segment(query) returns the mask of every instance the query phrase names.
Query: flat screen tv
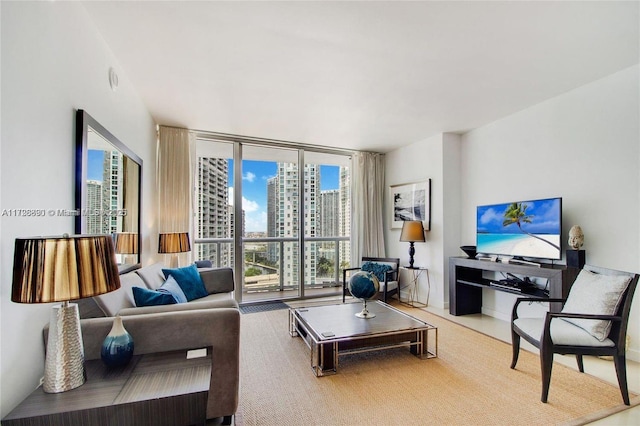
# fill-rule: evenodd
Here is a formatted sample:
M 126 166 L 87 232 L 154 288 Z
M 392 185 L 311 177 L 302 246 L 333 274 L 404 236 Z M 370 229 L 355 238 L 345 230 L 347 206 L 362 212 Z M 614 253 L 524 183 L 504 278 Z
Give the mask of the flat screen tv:
M 562 256 L 561 245 L 562 225 L 562 198 L 550 198 L 544 199 L 477 206 L 477 232 L 476 249 L 478 253 L 519 258 L 529 258 L 559 260 Z

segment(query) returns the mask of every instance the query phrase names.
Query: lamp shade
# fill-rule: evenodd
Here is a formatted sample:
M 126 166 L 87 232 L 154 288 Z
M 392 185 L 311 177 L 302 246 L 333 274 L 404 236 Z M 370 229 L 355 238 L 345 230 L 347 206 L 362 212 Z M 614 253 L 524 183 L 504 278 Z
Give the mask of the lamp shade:
M 115 252 L 118 254 L 138 254 L 138 233 L 130 232 L 124 232 L 120 233 L 115 233 Z
M 404 221 L 400 237 L 400 242 L 425 242 L 424 228 L 422 221 Z
M 181 232 L 179 233 L 163 233 L 159 234 L 159 240 L 158 253 L 179 253 L 191 251 L 189 235 L 188 232 Z
M 11 301 L 19 303 L 39 303 L 62 302 L 100 295 L 120 288 L 120 282 L 112 237 L 108 235 L 79 235 L 71 236 L 62 236 L 16 239 L 15 246 L 12 291 Z

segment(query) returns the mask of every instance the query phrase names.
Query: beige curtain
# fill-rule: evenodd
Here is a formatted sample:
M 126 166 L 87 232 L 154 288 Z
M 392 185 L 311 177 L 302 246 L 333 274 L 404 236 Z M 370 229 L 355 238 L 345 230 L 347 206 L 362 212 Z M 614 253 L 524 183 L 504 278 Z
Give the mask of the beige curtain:
M 183 129 L 160 126 L 157 150 L 158 233 L 182 232 L 189 232 L 191 240 L 194 240 L 191 234 L 192 198 L 192 155 L 195 138 L 187 129 Z
M 383 220 L 385 183 L 384 160 L 384 154 L 362 152 L 352 155 L 352 177 L 351 250 L 351 266 L 360 265 L 362 256 L 385 257 L 384 230 Z

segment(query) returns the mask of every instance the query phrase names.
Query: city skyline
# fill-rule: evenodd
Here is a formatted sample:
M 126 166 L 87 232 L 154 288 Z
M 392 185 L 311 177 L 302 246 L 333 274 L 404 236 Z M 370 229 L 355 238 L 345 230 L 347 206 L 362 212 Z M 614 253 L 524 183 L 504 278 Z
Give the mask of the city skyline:
M 242 194 L 243 206 L 246 216 L 245 228 L 246 232 L 266 232 L 268 217 L 267 210 L 268 206 L 267 193 L 267 181 L 277 175 L 278 162 L 269 161 L 243 160 Z M 340 189 L 340 167 L 332 165 L 320 165 L 320 191 Z M 234 198 L 233 186 L 234 184 L 233 160 L 227 160 L 229 168 L 229 203 L 233 206 Z

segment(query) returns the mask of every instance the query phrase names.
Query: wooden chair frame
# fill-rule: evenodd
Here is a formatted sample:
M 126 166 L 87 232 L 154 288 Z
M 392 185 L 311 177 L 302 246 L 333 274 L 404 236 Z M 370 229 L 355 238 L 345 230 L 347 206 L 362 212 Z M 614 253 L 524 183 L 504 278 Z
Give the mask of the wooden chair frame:
M 585 265 L 584 269 L 600 274 L 609 275 L 626 275 L 633 277 L 623 295 L 623 299 L 615 315 L 600 315 L 553 312 L 547 312 L 544 324 L 542 336 L 531 336 L 516 326 L 514 322 L 518 317 L 518 307 L 520 303 L 533 301 L 538 302 L 560 302 L 564 303 L 566 299 L 519 298 L 513 306 L 511 319 L 512 351 L 513 349 L 511 368 L 515 368 L 518 358 L 521 337 L 539 349 L 541 361 L 542 385 L 541 401 L 546 404 L 548 397 L 554 354 L 572 354 L 576 356 L 579 371 L 584 374 L 583 355 L 606 356 L 612 356 L 614 361 L 618 381 L 624 404 L 630 405 L 627 383 L 626 366 L 626 338 L 628 321 L 633 297 L 638 281 L 639 275 L 625 272 Z M 608 347 L 574 346 L 553 344 L 550 332 L 551 320 L 555 318 L 569 318 L 602 319 L 612 321 L 612 326 L 608 338 L 613 341 L 614 346 Z
M 382 297 L 383 302 L 387 303 L 387 297 L 398 293 L 400 288 L 399 279 L 399 274 L 400 258 L 394 258 L 368 257 L 362 257 L 361 263 L 370 262 L 395 263 L 395 267 L 393 270 L 385 272 L 384 289 Z M 361 266 L 357 267 L 352 267 L 343 269 L 343 290 L 342 301 L 345 302 L 345 298 L 349 291 L 347 287 L 347 272 L 353 272 L 351 271 L 361 270 Z M 397 281 L 397 288 L 388 291 L 388 282 Z

